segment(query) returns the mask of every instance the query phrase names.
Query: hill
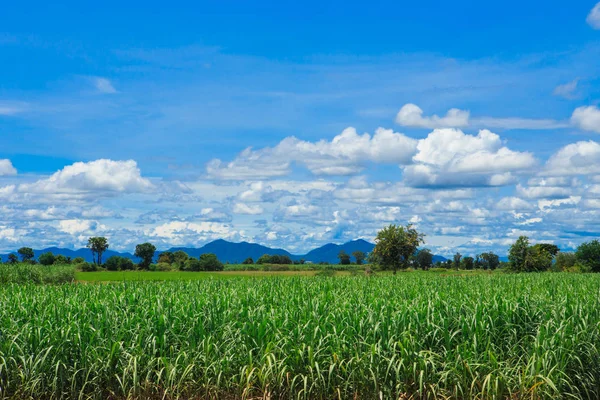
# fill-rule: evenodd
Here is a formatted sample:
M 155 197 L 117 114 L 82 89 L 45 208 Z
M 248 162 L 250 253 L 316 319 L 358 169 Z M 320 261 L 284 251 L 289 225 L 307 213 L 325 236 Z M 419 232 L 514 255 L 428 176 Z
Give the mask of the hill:
M 220 239 L 209 243 L 199 248 L 185 247 L 176 247 L 166 250 L 171 252 L 182 250 L 192 257 L 197 258 L 204 253 L 214 253 L 222 262 L 235 263 L 240 263 L 250 256 L 255 261 L 261 256 L 265 254 L 276 255 L 288 255 L 293 261 L 302 259 L 316 263 L 321 262 L 338 263 L 338 254 L 342 250 L 351 255 L 355 251 L 361 251 L 365 253 L 370 253 L 375 245 L 362 239 L 352 241 L 341 245 L 330 243 L 310 251 L 303 255 L 294 255 L 283 249 L 277 248 L 272 248 L 258 244 L 245 242 L 235 243 Z M 90 249 L 84 248 L 76 250 L 54 247 L 34 251 L 35 258 L 44 253 L 51 252 L 56 255 L 62 255 L 73 258 L 80 257 L 92 263 L 92 255 Z M 109 249 L 103 255 L 103 261 L 114 255 L 125 257 L 137 262 L 138 259 L 128 252 L 119 252 Z M 435 254 L 433 261 L 446 261 L 444 257 Z M 8 254 L 0 255 L 1 259 L 6 262 Z M 156 251 L 156 259 L 160 254 L 164 251 Z

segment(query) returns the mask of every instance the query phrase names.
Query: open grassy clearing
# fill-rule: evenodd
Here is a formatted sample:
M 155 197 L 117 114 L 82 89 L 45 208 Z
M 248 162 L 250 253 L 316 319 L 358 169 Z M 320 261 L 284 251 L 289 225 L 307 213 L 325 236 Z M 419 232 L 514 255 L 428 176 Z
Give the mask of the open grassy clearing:
M 475 274 L 467 277 L 405 272 L 397 276 L 321 278 L 315 277 L 203 279 L 194 281 L 140 282 L 127 281 L 110 285 L 4 285 L 0 287 L 0 398 L 191 398 L 248 398 L 266 395 L 276 398 L 394 398 L 407 394 L 419 398 L 581 398 L 596 399 L 600 397 L 600 275 L 567 274 Z

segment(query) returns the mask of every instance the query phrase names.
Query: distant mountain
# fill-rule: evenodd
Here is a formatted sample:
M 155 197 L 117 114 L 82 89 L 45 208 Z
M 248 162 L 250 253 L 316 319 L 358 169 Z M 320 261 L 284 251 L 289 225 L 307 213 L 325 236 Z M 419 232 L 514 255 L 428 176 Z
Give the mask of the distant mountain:
M 223 262 L 236 263 L 241 263 L 250 256 L 255 261 L 264 254 L 277 255 L 286 255 L 295 260 L 297 257 L 282 249 L 275 248 L 275 249 L 258 244 L 245 242 L 235 243 L 220 239 L 209 243 L 200 248 L 172 248 L 167 251 L 174 252 L 180 250 L 185 252 L 192 257 L 197 258 L 202 254 L 207 253 L 212 253 L 216 255 L 218 259 Z
M 267 247 L 259 244 L 245 242 L 235 243 L 220 239 L 209 243 L 199 248 L 176 247 L 166 250 L 172 252 L 182 250 L 192 257 L 196 258 L 205 253 L 214 253 L 223 262 L 240 263 L 250 256 L 255 261 L 264 254 L 277 255 L 288 255 L 293 261 L 302 259 L 315 263 L 322 262 L 339 263 L 338 254 L 342 250 L 350 255 L 355 251 L 361 251 L 368 254 L 373 250 L 374 244 L 361 239 L 353 241 L 340 245 L 331 243 L 310 251 L 304 255 L 294 255 L 283 249 Z M 75 250 L 53 247 L 40 250 L 34 250 L 35 258 L 44 253 L 51 252 L 56 255 L 62 255 L 73 258 L 81 257 L 89 262 L 93 262 L 91 251 L 86 248 Z M 138 259 L 128 252 L 119 252 L 109 249 L 103 255 L 103 261 L 114 255 L 125 257 L 137 262 Z M 434 254 L 433 262 L 446 261 L 444 257 Z M 0 255 L 1 259 L 6 262 L 8 254 Z M 156 251 L 156 259 L 164 251 Z

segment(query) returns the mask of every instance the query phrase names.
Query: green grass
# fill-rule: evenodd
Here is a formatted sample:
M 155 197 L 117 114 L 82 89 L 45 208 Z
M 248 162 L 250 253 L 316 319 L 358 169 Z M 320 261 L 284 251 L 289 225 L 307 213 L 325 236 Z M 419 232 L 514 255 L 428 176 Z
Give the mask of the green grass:
M 17 264 L 0 264 L 0 284 L 17 283 L 55 284 L 71 282 L 75 281 L 75 272 L 74 267 L 66 265 L 51 266 L 35 265 L 23 263 Z
M 492 274 L 446 275 L 427 273 L 403 273 L 396 276 L 358 277 L 272 277 L 261 279 L 202 279 L 191 281 L 142 282 L 128 281 L 112 284 L 25 285 L 9 284 L 0 286 L 0 398 L 225 398 L 344 399 L 439 398 L 474 399 L 539 398 L 600 399 L 600 275 L 568 274 Z

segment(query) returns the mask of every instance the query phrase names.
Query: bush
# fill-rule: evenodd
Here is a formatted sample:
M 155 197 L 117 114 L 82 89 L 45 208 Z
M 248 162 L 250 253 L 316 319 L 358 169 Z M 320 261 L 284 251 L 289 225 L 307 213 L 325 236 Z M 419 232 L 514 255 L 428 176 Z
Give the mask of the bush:
M 320 271 L 318 271 L 315 275 L 315 276 L 332 277 L 335 275 L 335 271 L 331 269 L 324 269 Z
M 199 260 L 193 259 L 191 258 L 189 259 L 183 263 L 183 267 L 182 270 L 187 271 L 201 271 L 202 266 Z
M 75 269 L 79 270 L 83 272 L 90 272 L 97 271 L 97 267 L 96 264 L 90 263 L 83 261 L 83 262 L 75 264 Z
M 41 254 L 39 257 L 39 263 L 45 266 L 53 265 L 55 261 L 55 256 L 50 252 L 46 252 L 48 253 Z
M 155 264 L 150 264 L 149 269 L 151 271 L 160 271 L 162 272 L 171 271 L 175 268 L 171 266 L 171 264 L 163 262 L 160 262 Z
M 70 257 L 67 257 L 63 255 L 58 255 L 55 257 L 54 264 L 57 265 L 67 265 L 71 264 L 71 260 Z
M 79 264 L 85 262 L 85 259 L 82 257 L 78 257 L 74 258 L 71 262 L 74 264 Z
M 14 265 L 0 264 L 0 284 L 16 283 L 23 284 L 27 283 L 42 284 L 54 284 L 65 283 L 74 281 L 75 277 L 74 268 L 70 266 L 41 266 L 28 263 L 23 263 Z
M 242 264 L 246 264 L 246 265 L 250 264 L 254 264 L 253 258 L 249 257 L 243 261 Z

